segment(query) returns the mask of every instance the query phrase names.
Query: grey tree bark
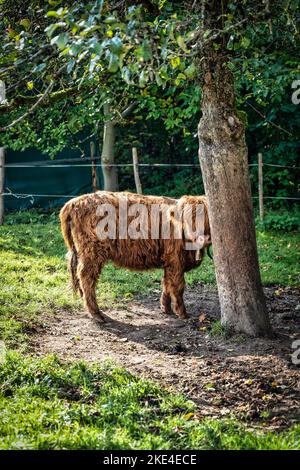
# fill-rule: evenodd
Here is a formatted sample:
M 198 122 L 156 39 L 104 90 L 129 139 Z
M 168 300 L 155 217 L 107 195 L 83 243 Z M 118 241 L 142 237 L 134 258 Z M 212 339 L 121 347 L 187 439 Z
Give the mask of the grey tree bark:
M 120 113 L 115 112 L 115 116 L 109 103 L 104 104 L 104 121 L 103 144 L 101 158 L 103 178 L 104 180 L 104 189 L 108 191 L 118 191 L 118 169 L 115 165 L 115 150 L 116 130 L 119 120 L 123 120 L 127 118 L 138 104 L 138 101 L 133 101 Z
M 113 119 L 111 119 L 111 110 L 109 104 L 104 104 L 104 113 L 105 119 L 103 137 L 103 144 L 101 158 L 103 178 L 104 180 L 104 190 L 111 191 L 118 191 L 118 176 L 117 167 L 112 165 L 116 164 L 115 163 L 115 140 L 116 136 L 115 123 Z
M 137 194 L 141 194 L 143 193 L 142 188 L 142 186 L 139 173 L 139 163 L 137 149 L 136 147 L 133 147 L 132 150 L 133 163 L 134 177 L 135 181 L 136 189 Z
M 237 116 L 232 75 L 228 67 L 228 60 L 226 56 L 210 47 L 205 49 L 205 58 L 201 60 L 202 90 L 202 117 L 198 127 L 199 143 L 199 157 L 205 189 L 209 203 L 209 211 L 216 276 L 221 310 L 221 324 L 237 332 L 242 332 L 252 336 L 263 335 L 272 335 L 260 277 L 252 203 L 244 125 Z

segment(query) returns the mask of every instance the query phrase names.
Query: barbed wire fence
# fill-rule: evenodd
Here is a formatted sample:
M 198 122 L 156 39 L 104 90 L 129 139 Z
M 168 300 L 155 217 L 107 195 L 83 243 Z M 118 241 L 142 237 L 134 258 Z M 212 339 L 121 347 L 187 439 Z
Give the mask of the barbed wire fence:
M 0 173 L 2 174 L 2 178 L 4 181 L 4 172 L 6 168 L 61 168 L 76 167 L 80 168 L 84 167 L 97 168 L 110 167 L 127 168 L 166 168 L 170 167 L 175 168 L 197 168 L 200 170 L 199 164 L 191 163 L 132 163 L 108 164 L 104 165 L 101 163 L 91 162 L 93 163 L 77 163 L 78 159 L 63 160 L 58 163 L 28 162 L 30 163 L 5 163 L 0 162 Z M 270 200 L 287 200 L 300 201 L 300 197 L 277 196 L 265 195 L 263 193 L 263 167 L 274 167 L 283 169 L 300 170 L 300 167 L 296 166 L 267 163 L 263 163 L 261 153 L 258 156 L 258 163 L 250 163 L 248 167 L 258 167 L 258 195 L 253 195 L 252 199 L 259 199 L 259 211 L 261 220 L 263 220 L 264 212 L 263 201 L 267 199 Z M 31 204 L 34 204 L 34 199 L 43 197 L 48 198 L 59 198 L 70 199 L 76 196 L 73 194 L 49 194 L 27 193 L 18 193 L 6 188 L 2 184 L 2 190 L 0 193 L 0 200 L 3 202 L 0 205 L 4 210 L 3 197 L 14 197 L 20 199 L 30 199 Z

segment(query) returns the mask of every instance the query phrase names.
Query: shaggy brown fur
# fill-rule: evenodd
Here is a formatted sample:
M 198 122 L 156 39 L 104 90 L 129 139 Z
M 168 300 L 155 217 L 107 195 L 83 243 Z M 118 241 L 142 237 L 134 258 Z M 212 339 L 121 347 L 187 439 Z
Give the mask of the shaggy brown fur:
M 186 318 L 187 316 L 183 300 L 184 285 L 184 273 L 200 265 L 205 252 L 205 248 L 211 244 L 206 197 L 202 196 L 184 196 L 178 200 L 165 197 L 145 196 L 129 193 L 117 193 L 100 191 L 95 193 L 84 195 L 73 199 L 66 203 L 60 213 L 61 227 L 65 242 L 69 250 L 69 269 L 74 290 L 83 297 L 87 309 L 94 318 L 104 322 L 104 318 L 98 307 L 95 294 L 97 280 L 104 265 L 111 260 L 115 265 L 135 270 L 146 270 L 154 268 L 163 268 L 161 307 L 165 313 L 169 313 L 173 310 L 180 318 Z M 151 225 L 150 210 L 152 204 L 162 204 L 183 207 L 188 204 L 195 208 L 197 204 L 203 204 L 205 212 L 205 244 L 198 254 L 194 251 L 185 249 L 185 243 L 187 239 L 174 239 L 173 225 L 170 239 L 150 239 L 119 239 L 118 227 L 115 239 L 99 239 L 96 232 L 97 225 L 102 218 L 96 214 L 97 208 L 100 204 L 112 204 L 116 208 L 117 220 L 119 219 L 119 207 L 120 197 L 127 198 L 129 206 L 137 203 L 146 205 L 148 214 L 149 230 Z M 160 231 L 162 221 L 160 216 Z M 128 224 L 133 219 L 128 219 Z

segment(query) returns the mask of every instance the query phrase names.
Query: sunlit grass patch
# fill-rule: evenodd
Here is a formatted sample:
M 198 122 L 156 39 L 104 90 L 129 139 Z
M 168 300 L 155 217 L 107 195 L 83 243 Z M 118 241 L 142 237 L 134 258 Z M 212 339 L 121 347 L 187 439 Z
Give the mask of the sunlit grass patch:
M 97 365 L 88 365 L 84 362 L 64 363 L 56 357 L 50 356 L 44 358 L 22 357 L 15 353 L 8 353 L 5 362 L 0 365 L 0 449 L 7 449 L 253 449 L 292 449 L 299 448 L 300 436 L 300 426 L 296 426 L 289 431 L 281 434 L 248 431 L 243 425 L 231 420 L 198 419 L 195 404 L 179 395 L 171 394 L 150 381 L 138 378 L 111 364 Z
M 262 278 L 262 282 L 265 284 L 278 284 L 284 286 L 300 286 L 300 272 L 299 268 L 300 262 L 300 234 L 296 232 L 289 233 L 275 232 L 265 232 L 257 231 L 257 237 L 260 266 Z

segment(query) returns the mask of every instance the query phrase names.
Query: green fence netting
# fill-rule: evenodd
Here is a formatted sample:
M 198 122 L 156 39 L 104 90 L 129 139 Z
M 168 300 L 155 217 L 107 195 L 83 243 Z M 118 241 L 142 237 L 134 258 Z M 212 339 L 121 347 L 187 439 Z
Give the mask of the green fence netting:
M 11 150 L 7 150 L 5 154 L 5 175 L 4 193 L 12 193 L 4 197 L 5 211 L 23 210 L 35 207 L 48 209 L 62 206 L 71 197 L 92 191 L 92 170 L 90 166 L 80 166 L 83 164 L 90 164 L 91 161 L 89 157 L 81 158 L 77 151 L 67 150 L 62 152 L 53 160 L 48 159 L 36 149 L 19 152 L 15 152 Z M 97 167 L 98 188 L 102 189 L 102 175 L 101 168 Z M 96 155 L 96 162 L 99 163 L 98 155 Z

